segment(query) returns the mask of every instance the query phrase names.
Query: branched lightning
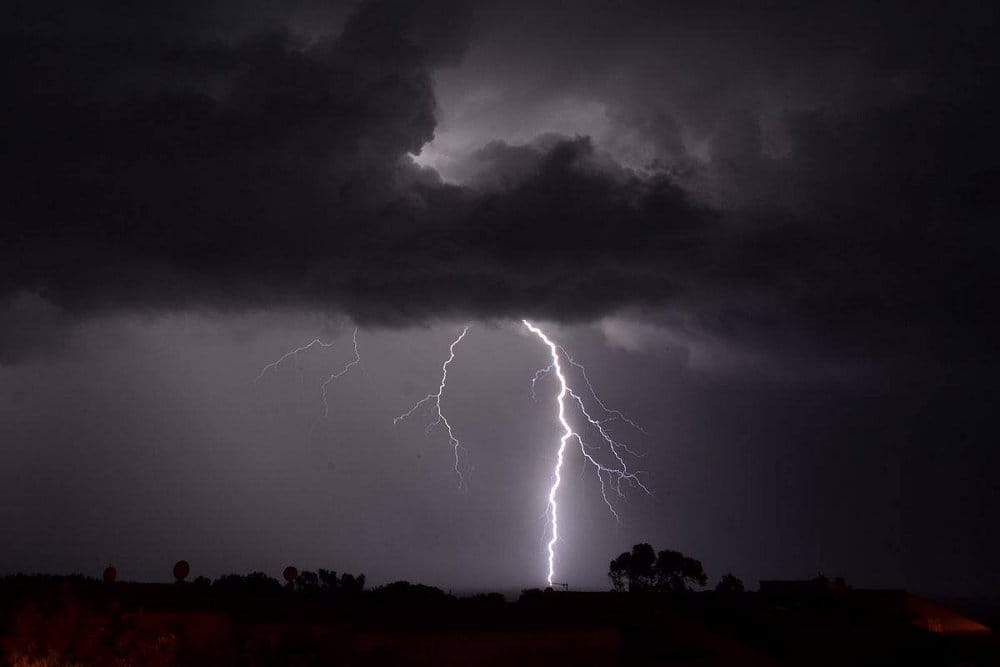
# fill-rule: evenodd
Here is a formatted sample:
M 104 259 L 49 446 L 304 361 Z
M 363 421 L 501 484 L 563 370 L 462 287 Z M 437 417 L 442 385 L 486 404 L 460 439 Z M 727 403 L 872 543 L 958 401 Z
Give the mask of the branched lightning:
M 619 452 L 619 448 L 631 454 L 630 450 L 621 442 L 614 440 L 604 427 L 602 422 L 592 417 L 588 412 L 581 398 L 571 388 L 567 391 L 577 403 L 583 416 L 595 429 L 607 445 L 620 467 L 616 469 L 598 466 L 598 473 L 606 473 L 615 480 L 616 490 L 620 497 L 624 497 L 621 487 L 622 480 L 626 480 L 649 494 L 649 490 L 639 479 L 635 473 L 630 472 L 625 461 Z
M 648 494 L 649 490 L 637 476 L 642 473 L 630 471 L 619 450 L 632 454 L 627 446 L 613 438 L 603 426 L 610 419 L 618 419 L 642 431 L 640 427 L 619 411 L 607 407 L 598 397 L 582 365 L 575 361 L 564 349 L 557 345 L 540 329 L 528 321 L 523 319 L 524 325 L 533 333 L 538 336 L 549 349 L 552 361 L 550 365 L 538 370 L 531 380 L 532 396 L 535 397 L 535 383 L 554 370 L 560 388 L 557 396 L 558 420 L 563 429 L 553 472 L 553 482 L 548 493 L 548 513 L 550 521 L 550 538 L 547 545 L 548 557 L 547 584 L 552 585 L 555 572 L 555 551 L 559 538 L 557 493 L 561 482 L 561 476 L 567 443 L 574 438 L 579 444 L 582 455 L 594 468 L 599 481 L 603 500 L 617 521 L 619 516 L 607 493 L 605 478 L 612 484 L 620 497 L 625 497 L 620 484 L 624 480 Z M 617 464 L 610 467 L 597 460 L 592 453 L 596 448 L 587 445 L 580 434 L 573 430 L 566 415 L 566 398 L 567 394 L 576 402 L 583 417 L 597 432 L 609 449 Z M 562 357 L 579 370 L 596 404 L 612 417 L 603 421 L 593 417 L 587 409 L 584 401 L 569 385 L 561 363 Z
M 613 419 L 618 419 L 622 421 L 642 433 L 648 435 L 644 428 L 630 419 L 623 413 L 617 409 L 609 408 L 598 396 L 586 372 L 586 368 L 581 364 L 575 361 L 573 358 L 564 348 L 560 347 L 570 364 L 576 368 L 579 369 L 592 397 L 599 407 L 607 413 L 613 415 L 612 419 L 603 420 L 602 424 Z
M 320 419 L 325 419 L 329 413 L 329 407 L 327 399 L 327 388 L 332 381 L 344 375 L 353 367 L 361 362 L 358 345 L 358 331 L 356 327 L 353 334 L 354 358 L 346 363 L 341 369 L 331 374 L 321 385 L 321 395 L 323 406 L 323 413 Z M 309 343 L 288 352 L 275 361 L 264 366 L 254 381 L 255 385 L 270 371 L 276 369 L 286 360 L 317 345 L 327 349 L 334 346 L 334 342 L 326 343 L 317 338 Z
M 307 344 L 299 347 L 284 354 L 280 358 L 273 362 L 264 366 L 254 381 L 256 385 L 265 375 L 269 371 L 277 368 L 286 360 L 312 348 L 313 346 L 318 345 L 324 348 L 330 348 L 334 346 L 334 342 L 325 343 L 319 339 L 315 339 Z
M 443 362 L 440 384 L 436 393 L 430 393 L 416 403 L 406 412 L 394 418 L 393 423 L 394 425 L 411 416 L 420 407 L 431 402 L 436 415 L 435 420 L 426 426 L 427 431 L 442 423 L 448 435 L 449 442 L 454 450 L 454 469 L 459 478 L 459 487 L 464 486 L 464 477 L 460 469 L 459 452 L 461 444 L 454 434 L 453 428 L 442 410 L 441 403 L 447 381 L 448 366 L 455 359 L 455 346 L 462 341 L 468 332 L 470 326 L 466 325 L 460 334 L 449 346 L 449 357 Z
M 625 443 L 614 438 L 607 425 L 612 421 L 626 424 L 645 434 L 644 429 L 619 410 L 611 408 L 600 399 L 584 367 L 529 320 L 522 320 L 523 324 L 542 341 L 549 351 L 551 363 L 535 372 L 531 380 L 531 397 L 536 400 L 536 384 L 546 376 L 554 375 L 558 381 L 557 418 L 562 429 L 548 496 L 549 539 L 547 545 L 547 583 L 553 585 L 557 557 L 556 552 L 560 540 L 558 495 L 561 484 L 568 443 L 574 440 L 578 443 L 585 465 L 589 463 L 595 471 L 604 502 L 615 519 L 620 519 L 615 504 L 609 496 L 609 487 L 619 500 L 626 498 L 623 482 L 629 487 L 652 493 L 639 476 L 644 473 L 630 469 L 626 457 L 637 456 Z M 429 393 L 393 420 L 394 425 L 407 419 L 423 407 L 435 415 L 426 427 L 426 433 L 438 425 L 443 425 L 454 454 L 454 468 L 461 488 L 466 486 L 460 463 L 461 444 L 441 405 L 447 385 L 449 367 L 456 357 L 456 348 L 471 328 L 467 324 L 449 346 L 449 355 L 442 364 L 440 381 L 436 392 Z M 323 409 L 314 426 L 329 416 L 328 389 L 331 383 L 361 363 L 358 341 L 358 328 L 353 335 L 354 357 L 324 379 L 320 386 Z M 253 383 L 259 382 L 289 359 L 316 346 L 330 349 L 334 344 L 315 339 L 307 344 L 291 350 L 262 368 Z M 587 443 L 582 434 L 573 428 L 568 413 L 573 406 L 578 410 L 577 418 L 584 420 L 596 443 Z M 586 389 L 579 393 L 572 387 L 568 375 L 580 378 Z
M 532 401 L 536 400 L 536 396 L 535 387 L 537 382 L 553 370 L 554 365 L 550 364 L 550 365 L 537 370 L 531 381 L 531 391 Z

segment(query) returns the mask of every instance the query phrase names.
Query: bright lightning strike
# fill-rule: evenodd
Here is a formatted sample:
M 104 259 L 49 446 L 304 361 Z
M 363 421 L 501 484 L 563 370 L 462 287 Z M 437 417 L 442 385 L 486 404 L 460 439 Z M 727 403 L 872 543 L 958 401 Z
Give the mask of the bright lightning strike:
M 430 393 L 411 407 L 408 411 L 394 418 L 393 425 L 411 416 L 419 407 L 431 402 L 436 413 L 436 419 L 427 426 L 427 431 L 442 423 L 448 435 L 449 442 L 454 450 L 454 469 L 459 478 L 459 488 L 464 487 L 464 477 L 461 471 L 459 459 L 460 441 L 455 437 L 453 428 L 442 410 L 441 401 L 446 387 L 448 367 L 455 357 L 455 347 L 461 342 L 468 332 L 470 326 L 466 325 L 459 336 L 449 345 L 449 357 L 443 362 L 440 384 L 436 393 Z
M 548 513 L 550 520 L 550 539 L 547 545 L 548 557 L 547 583 L 552 587 L 555 574 L 556 547 L 559 540 L 558 507 L 557 497 L 567 443 L 574 438 L 579 443 L 582 455 L 595 469 L 600 484 L 603 500 L 617 521 L 619 516 L 607 494 L 605 475 L 613 483 L 619 496 L 625 497 L 620 484 L 624 480 L 650 494 L 649 490 L 639 479 L 636 472 L 631 472 L 619 450 L 632 453 L 626 446 L 612 438 L 604 427 L 604 421 L 596 419 L 589 413 L 582 398 L 569 385 L 561 363 L 561 357 L 565 357 L 571 366 L 579 369 L 593 399 L 603 411 L 641 431 L 642 429 L 619 411 L 607 407 L 598 397 L 582 365 L 573 360 L 562 348 L 554 343 L 543 331 L 526 320 L 522 320 L 525 326 L 542 340 L 549 349 L 552 363 L 536 372 L 531 382 L 533 398 L 537 381 L 554 370 L 559 383 L 560 389 L 557 396 L 558 420 L 563 429 L 553 472 L 553 482 L 548 495 Z M 595 429 L 612 453 L 617 465 L 609 467 L 601 463 L 591 454 L 592 448 L 586 444 L 580 434 L 573 430 L 566 416 L 566 395 L 574 400 L 584 418 Z
M 558 541 L 558 506 L 556 496 L 557 491 L 561 482 L 561 473 L 567 441 L 575 435 L 565 416 L 565 399 L 568 389 L 567 383 L 563 374 L 556 345 L 539 329 L 526 320 L 522 320 L 526 327 L 535 334 L 549 347 L 552 358 L 552 366 L 560 383 L 560 390 L 557 397 L 558 411 L 558 419 L 563 428 L 563 432 L 557 452 L 557 459 L 553 476 L 553 482 L 548 495 L 549 514 L 551 525 L 550 540 L 547 545 L 548 557 L 548 564 L 547 583 L 552 587 L 554 575 L 555 546 Z

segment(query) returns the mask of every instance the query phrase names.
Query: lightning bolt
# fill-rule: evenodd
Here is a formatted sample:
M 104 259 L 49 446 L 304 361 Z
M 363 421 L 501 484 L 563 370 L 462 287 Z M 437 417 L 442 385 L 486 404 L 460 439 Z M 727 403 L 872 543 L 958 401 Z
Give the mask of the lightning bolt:
M 455 347 L 464 339 L 470 327 L 466 324 L 461 333 L 449 346 L 449 357 L 443 362 L 440 384 L 436 393 L 430 393 L 416 403 L 406 412 L 394 418 L 393 423 L 395 425 L 413 415 L 416 410 L 431 401 L 436 414 L 436 419 L 425 428 L 428 433 L 435 425 L 443 424 L 448 436 L 449 441 L 454 451 L 454 469 L 459 478 L 459 489 L 464 486 L 465 480 L 460 468 L 459 453 L 461 446 L 460 441 L 455 437 L 453 428 L 442 410 L 441 401 L 446 387 L 448 367 L 455 358 Z
M 552 358 L 552 363 L 551 367 L 555 372 L 560 384 L 560 390 L 557 396 L 558 412 L 558 419 L 563 428 L 563 432 L 557 452 L 557 459 L 553 474 L 553 482 L 548 495 L 548 509 L 551 528 L 550 539 L 547 545 L 548 557 L 548 569 L 547 578 L 548 586 L 552 586 L 555 573 L 555 547 L 558 540 L 558 505 L 556 495 L 561 482 L 561 473 L 567 442 L 575 435 L 566 418 L 565 411 L 565 397 L 568 391 L 568 386 L 560 364 L 557 346 L 539 329 L 526 320 L 522 320 L 526 327 L 535 334 L 549 347 Z
M 650 494 L 649 490 L 637 476 L 642 473 L 630 471 L 619 450 L 632 454 L 628 447 L 613 438 L 604 427 L 606 420 L 598 420 L 590 414 L 581 396 L 570 387 L 561 361 L 563 357 L 580 372 L 596 404 L 614 419 L 619 419 L 641 431 L 640 427 L 619 411 L 610 408 L 600 400 L 582 365 L 577 362 L 562 348 L 555 343 L 540 329 L 527 320 L 522 320 L 523 324 L 548 347 L 551 357 L 551 364 L 537 371 L 531 381 L 532 397 L 535 398 L 535 385 L 539 379 L 554 371 L 559 384 L 559 391 L 556 398 L 558 408 L 557 417 L 563 430 L 560 440 L 548 496 L 548 514 L 550 522 L 550 538 L 547 545 L 548 559 L 547 583 L 552 587 L 555 574 L 556 549 L 559 539 L 558 508 L 557 494 L 562 480 L 562 469 L 566 454 L 567 444 L 574 439 L 579 443 L 582 455 L 594 468 L 599 481 L 603 500 L 617 521 L 620 517 L 608 496 L 605 475 L 614 485 L 619 497 L 625 497 L 620 485 L 624 480 Z M 572 428 L 567 417 L 567 395 L 577 405 L 583 417 L 597 432 L 615 459 L 617 466 L 609 467 L 599 462 L 591 453 L 595 449 L 585 443 L 581 435 Z

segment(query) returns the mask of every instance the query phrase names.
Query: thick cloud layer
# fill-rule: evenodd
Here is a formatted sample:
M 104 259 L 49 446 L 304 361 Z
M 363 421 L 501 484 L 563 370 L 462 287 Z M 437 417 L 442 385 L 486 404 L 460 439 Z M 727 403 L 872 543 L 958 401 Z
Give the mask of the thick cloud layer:
M 583 3 L 571 13 L 555 5 L 498 13 L 494 7 L 378 0 L 358 5 L 334 38 L 289 17 L 287 28 L 258 8 L 257 23 L 224 4 L 179 3 L 148 16 L 108 3 L 96 10 L 26 4 L 2 33 L 4 182 L 0 206 L 0 295 L 9 301 L 1 317 L 14 320 L 31 293 L 72 317 L 106 309 L 301 307 L 345 312 L 359 321 L 399 325 L 439 318 L 543 317 L 570 321 L 626 312 L 765 347 L 867 355 L 929 347 L 952 358 L 995 327 L 983 286 L 998 277 L 992 261 L 996 131 L 987 94 L 997 54 L 988 29 L 994 11 L 980 8 L 770 9 L 753 14 L 727 6 L 663 10 L 660 3 Z M 435 137 L 437 106 L 432 77 L 471 49 L 472 66 L 481 66 L 484 48 L 494 66 L 480 69 L 484 86 L 502 76 L 524 84 L 518 92 L 491 93 L 504 123 L 528 126 L 538 109 L 580 100 L 601 101 L 602 136 L 491 137 L 487 122 L 478 148 L 451 161 L 460 183 L 450 183 L 410 159 Z M 538 52 L 547 54 L 546 67 L 521 67 Z
M 611 424 L 635 446 L 655 496 L 632 496 L 615 527 L 593 479 L 571 452 L 561 490 L 560 581 L 603 589 L 608 558 L 641 540 L 701 557 L 713 578 L 732 570 L 752 587 L 759 578 L 845 575 L 853 585 L 980 593 L 998 588 L 996 372 L 997 129 L 992 94 L 998 62 L 996 3 L 747 3 L 646 0 L 480 1 L 179 0 L 157 3 L 14 0 L 0 29 L 0 465 L 1 570 L 99 571 L 113 561 L 126 578 L 163 578 L 178 558 L 190 559 L 198 573 L 325 567 L 452 587 L 537 586 L 545 557 L 544 509 L 558 434 L 551 376 L 528 388 L 547 351 L 521 327 L 474 324 L 449 370 L 446 410 L 463 443 L 469 486 L 455 495 L 453 450 L 420 419 L 391 420 L 437 386 L 442 361 L 463 320 L 532 316 L 583 362 L 603 399 L 644 425 L 648 436 Z M 321 420 L 320 384 L 353 356 L 347 313 L 361 324 L 361 365 L 328 386 L 329 419 Z M 254 383 L 262 367 L 316 336 L 337 345 L 302 352 Z

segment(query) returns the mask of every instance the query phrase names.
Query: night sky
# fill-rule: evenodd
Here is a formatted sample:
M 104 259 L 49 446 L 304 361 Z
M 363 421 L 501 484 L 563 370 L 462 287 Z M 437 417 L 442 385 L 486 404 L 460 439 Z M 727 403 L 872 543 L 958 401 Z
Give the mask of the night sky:
M 530 384 L 549 352 L 520 322 L 529 317 L 584 365 L 602 399 L 645 427 L 608 426 L 641 456 L 630 459 L 653 494 L 630 487 L 612 517 L 578 448 L 568 450 L 560 496 L 558 578 L 576 589 L 608 588 L 607 561 L 640 540 L 701 558 L 712 582 L 731 571 L 755 588 L 758 579 L 842 576 L 856 586 L 901 587 L 929 594 L 1000 594 L 998 374 L 998 129 L 994 99 L 1000 54 L 995 3 L 757 3 L 633 1 L 365 2 L 70 2 L 14 0 L 0 26 L 0 572 L 98 572 L 112 562 L 124 579 L 167 580 L 174 560 L 187 558 L 195 575 L 318 567 L 366 574 L 372 583 L 406 579 L 456 590 L 511 590 L 545 584 L 546 502 L 560 430 L 552 375 Z M 467 323 L 470 332 L 456 348 L 442 404 L 461 444 L 461 487 L 446 434 L 422 413 L 394 425 L 392 419 L 437 387 L 449 346 Z M 319 385 L 352 358 L 355 327 L 362 363 L 329 384 L 326 419 Z M 255 379 L 265 365 L 317 337 L 333 347 L 314 346 Z

